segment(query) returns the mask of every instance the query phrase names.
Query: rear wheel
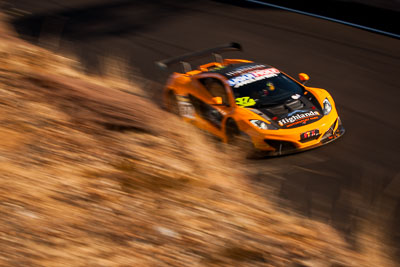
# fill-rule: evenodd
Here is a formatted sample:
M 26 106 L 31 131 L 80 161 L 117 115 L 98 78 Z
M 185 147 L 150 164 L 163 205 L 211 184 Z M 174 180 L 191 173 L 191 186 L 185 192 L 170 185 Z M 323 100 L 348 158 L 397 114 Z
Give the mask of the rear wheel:
M 174 114 L 179 115 L 179 108 L 176 96 L 174 92 L 173 91 L 169 91 L 167 95 L 166 104 L 166 109 L 170 112 Z

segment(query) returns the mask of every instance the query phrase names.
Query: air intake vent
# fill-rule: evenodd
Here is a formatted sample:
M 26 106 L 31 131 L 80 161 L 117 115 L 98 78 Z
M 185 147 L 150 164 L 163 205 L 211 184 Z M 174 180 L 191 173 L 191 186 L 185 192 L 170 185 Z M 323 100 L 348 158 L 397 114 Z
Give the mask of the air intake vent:
M 283 105 L 280 105 L 273 107 L 265 109 L 274 116 L 278 116 L 283 114 L 287 114 L 288 113 L 288 109 Z
M 295 100 L 285 104 L 286 107 L 292 111 L 294 110 L 298 110 L 303 108 L 304 106 L 304 104 L 299 100 Z
M 280 153 L 283 152 L 295 150 L 297 148 L 294 143 L 286 141 L 264 139 L 264 143 L 265 142 L 272 147 L 275 148 L 276 152 Z

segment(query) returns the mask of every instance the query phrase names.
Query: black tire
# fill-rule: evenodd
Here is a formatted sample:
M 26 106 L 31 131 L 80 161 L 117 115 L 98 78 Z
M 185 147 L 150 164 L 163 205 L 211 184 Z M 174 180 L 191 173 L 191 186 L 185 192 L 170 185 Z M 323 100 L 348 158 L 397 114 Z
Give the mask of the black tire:
M 254 158 L 254 157 L 257 153 L 257 152 L 254 147 L 253 143 L 250 137 L 246 134 L 240 131 L 240 130 L 237 125 L 233 120 L 229 120 L 227 123 L 226 130 L 226 135 L 228 140 L 228 144 L 232 145 L 238 149 L 246 158 Z
M 226 133 L 228 144 L 235 145 L 237 142 L 240 135 L 240 131 L 236 123 L 232 120 L 228 120 L 227 124 L 226 125 Z
M 174 92 L 173 91 L 169 91 L 167 95 L 166 103 L 166 107 L 167 111 L 168 111 L 174 114 L 179 116 L 179 108 L 176 96 Z

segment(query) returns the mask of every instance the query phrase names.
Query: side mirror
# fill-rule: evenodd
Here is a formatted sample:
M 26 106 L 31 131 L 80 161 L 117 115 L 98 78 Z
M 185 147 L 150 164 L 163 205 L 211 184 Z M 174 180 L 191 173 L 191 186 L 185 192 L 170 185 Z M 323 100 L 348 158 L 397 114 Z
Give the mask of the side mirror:
M 223 101 L 222 103 L 222 97 L 214 97 L 213 96 L 212 101 L 215 103 L 213 104 L 222 105 Z
M 299 76 L 299 80 L 300 80 L 302 84 L 304 84 L 309 80 L 309 76 L 307 74 L 303 73 L 299 73 L 298 76 Z

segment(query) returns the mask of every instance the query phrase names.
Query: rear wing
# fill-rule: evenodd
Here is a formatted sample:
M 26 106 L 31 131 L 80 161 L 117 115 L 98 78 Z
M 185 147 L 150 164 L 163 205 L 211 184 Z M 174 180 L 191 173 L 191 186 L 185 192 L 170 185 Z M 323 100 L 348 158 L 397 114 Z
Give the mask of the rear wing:
M 171 66 L 179 63 L 182 64 L 183 69 L 184 73 L 188 72 L 192 70 L 191 65 L 186 61 L 192 60 L 196 58 L 203 57 L 209 55 L 213 55 L 216 61 L 222 63 L 223 59 L 220 54 L 224 52 L 235 51 L 242 51 L 242 47 L 239 43 L 231 42 L 232 43 L 221 45 L 216 47 L 185 54 L 180 56 L 174 57 L 156 62 L 156 65 L 160 68 L 164 70 Z

